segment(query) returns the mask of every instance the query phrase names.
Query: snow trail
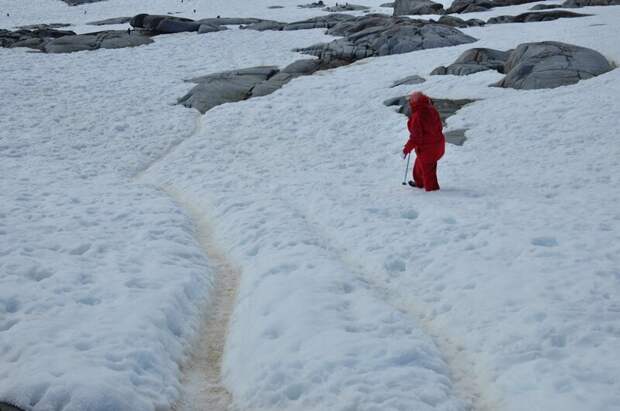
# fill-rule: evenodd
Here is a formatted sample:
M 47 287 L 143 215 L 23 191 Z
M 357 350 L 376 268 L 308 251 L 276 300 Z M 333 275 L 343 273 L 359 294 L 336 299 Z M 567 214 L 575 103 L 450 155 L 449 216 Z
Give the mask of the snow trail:
M 466 352 L 461 344 L 438 327 L 424 314 L 424 310 L 409 301 L 404 300 L 397 295 L 379 281 L 371 268 L 364 266 L 359 259 L 356 259 L 348 253 L 346 245 L 342 244 L 325 230 L 322 224 L 296 205 L 288 202 L 289 207 L 301 216 L 306 223 L 324 243 L 325 247 L 330 250 L 336 258 L 368 284 L 368 289 L 380 300 L 404 313 L 415 321 L 426 335 L 430 336 L 450 371 L 450 377 L 456 396 L 470 406 L 469 411 L 497 411 L 501 409 L 500 404 L 493 394 L 487 392 L 482 388 L 490 386 L 485 377 L 483 368 Z
M 207 255 L 209 261 L 215 272 L 211 303 L 205 312 L 205 319 L 190 357 L 183 369 L 183 391 L 180 399 L 173 408 L 174 411 L 197 411 L 207 409 L 214 411 L 225 411 L 231 409 L 232 397 L 221 381 L 221 366 L 228 329 L 229 320 L 234 307 L 239 280 L 239 272 L 217 248 L 213 241 L 210 227 L 207 219 L 200 210 L 171 187 L 165 187 L 161 189 L 170 195 L 178 205 L 188 213 L 196 228 L 196 237 Z

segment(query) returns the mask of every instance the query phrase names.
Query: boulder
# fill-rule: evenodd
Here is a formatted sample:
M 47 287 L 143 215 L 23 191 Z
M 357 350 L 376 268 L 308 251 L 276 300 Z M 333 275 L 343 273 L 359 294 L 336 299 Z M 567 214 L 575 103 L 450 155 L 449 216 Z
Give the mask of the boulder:
M 86 24 L 91 25 L 97 26 L 110 25 L 125 24 L 130 22 L 132 18 L 133 17 L 115 17 L 117 18 L 112 18 L 96 21 L 86 23 Z
M 71 24 L 61 23 L 51 23 L 47 24 L 35 24 L 29 25 L 19 26 L 16 28 L 23 30 L 40 30 L 55 29 L 67 27 L 71 26 Z
M 190 108 L 194 108 L 204 114 L 207 111 L 216 106 L 226 103 L 241 101 L 250 97 L 252 89 L 258 84 L 267 80 L 278 73 L 278 68 L 274 66 L 262 66 L 245 69 L 222 72 L 199 77 L 189 81 L 198 84 L 184 96 L 178 100 L 178 103 Z
M 283 30 L 287 23 L 280 22 L 269 20 L 264 20 L 257 23 L 253 23 L 249 25 L 239 27 L 242 29 L 246 29 L 260 31 L 266 31 L 268 30 L 279 31 Z
M 202 34 L 220 31 L 226 30 L 228 29 L 224 26 L 220 26 L 207 24 L 201 24 L 199 27 L 197 33 Z
M 104 0 L 62 0 L 70 6 L 75 6 L 85 4 L 99 2 Z
M 59 38 L 46 41 L 42 47 L 43 51 L 49 53 L 65 53 L 101 49 L 99 48 L 112 49 L 129 47 L 133 47 L 153 43 L 152 39 L 145 35 L 137 33 L 128 34 L 124 29 L 119 31 L 107 31 L 95 33 L 91 33 L 69 36 L 64 36 Z
M 68 36 L 73 36 L 77 34 L 72 31 L 59 30 L 47 28 L 41 28 L 43 29 L 27 30 L 23 29 L 12 31 L 0 29 L 0 47 L 27 47 L 37 49 L 41 49 L 46 40 Z
M 455 0 L 449 8 L 448 7 L 447 13 L 465 13 L 485 11 L 495 7 L 502 7 L 518 5 L 534 2 L 540 0 Z
M 562 5 L 563 7 L 572 8 L 578 8 L 590 6 L 603 6 L 620 5 L 620 0 L 566 0 Z
M 329 15 L 316 17 L 301 21 L 289 23 L 282 30 L 300 30 L 322 28 L 329 28 L 333 27 L 337 24 L 347 20 L 353 19 L 354 17 L 350 15 L 344 14 L 331 14 Z
M 410 15 L 444 14 L 443 5 L 429 0 L 396 0 L 394 3 L 394 7 L 393 16 Z
M 506 52 L 487 48 L 473 48 L 462 53 L 455 62 L 446 67 L 442 66 L 438 67 L 431 72 L 431 75 L 456 75 L 460 76 L 467 75 L 486 70 L 495 70 L 501 73 L 504 71 L 504 65 L 510 56 L 510 52 Z
M 256 85 L 251 92 L 252 97 L 264 96 L 273 93 L 294 78 L 306 75 L 310 75 L 317 71 L 321 68 L 321 62 L 316 59 L 303 59 L 295 62 L 286 67 L 276 74 L 265 81 Z
M 185 32 L 197 32 L 201 24 L 201 23 L 185 18 L 160 15 L 139 14 L 133 17 L 130 21 L 130 25 L 136 28 L 140 28 L 148 31 L 154 34 L 167 34 Z
M 14 405 L 10 404 L 6 402 L 0 402 L 0 411 L 24 411 L 24 410 Z
M 400 79 L 396 81 L 390 86 L 391 88 L 396 87 L 402 85 L 413 85 L 422 83 L 426 81 L 424 78 L 418 75 L 413 75 Z
M 353 11 L 369 10 L 369 7 L 365 6 L 346 3 L 344 4 L 337 4 L 336 6 L 328 7 L 324 8 L 323 11 L 324 11 L 332 13 L 336 12 Z
M 576 83 L 581 80 L 594 77 L 612 70 L 614 68 L 605 57 L 596 51 L 583 47 L 557 42 L 545 41 L 547 42 L 529 43 L 521 44 L 512 52 L 504 67 L 507 76 L 495 85 L 500 87 L 520 89 L 530 89 L 553 88 Z
M 395 2 L 391 2 L 387 3 L 384 3 L 380 5 L 380 7 L 393 8 L 394 8 L 395 4 Z
M 214 26 L 235 25 L 235 26 L 244 25 L 248 25 L 256 23 L 263 21 L 262 19 L 254 18 L 239 18 L 235 17 L 231 18 L 221 17 L 217 17 L 215 18 L 208 18 L 197 20 L 196 23 L 201 24 L 206 24 Z
M 325 62 L 336 61 L 351 62 L 368 57 L 406 53 L 418 50 L 458 45 L 474 42 L 475 38 L 468 36 L 454 28 L 439 24 L 382 15 L 369 15 L 345 21 L 336 25 L 328 30 L 328 34 L 345 37 L 326 44 L 318 44 L 296 51 L 316 56 Z
M 545 10 L 561 8 L 564 7 L 560 4 L 539 4 L 530 8 L 530 10 Z
M 311 3 L 306 4 L 298 5 L 299 8 L 320 8 L 325 7 L 324 1 L 320 0 L 319 1 Z
M 487 24 L 517 23 L 537 22 L 550 21 L 562 18 L 568 18 L 585 17 L 591 15 L 585 14 L 581 14 L 563 10 L 557 10 L 553 11 L 533 12 L 528 12 L 514 16 L 499 16 L 490 18 L 487 22 Z
M 488 10 L 494 7 L 494 3 L 490 0 L 454 0 L 450 7 L 445 11 L 449 14 L 458 13 L 462 13 L 479 12 Z
M 438 20 L 439 24 L 447 25 L 452 27 L 463 28 L 474 26 L 483 26 L 486 24 L 484 21 L 477 19 L 473 19 L 465 20 L 455 16 L 447 15 L 442 15 Z

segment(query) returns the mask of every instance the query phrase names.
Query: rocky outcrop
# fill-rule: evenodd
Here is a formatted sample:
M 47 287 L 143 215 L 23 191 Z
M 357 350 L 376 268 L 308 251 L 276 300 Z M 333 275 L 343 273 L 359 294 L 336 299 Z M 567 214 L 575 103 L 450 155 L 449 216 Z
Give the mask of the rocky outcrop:
M 354 11 L 358 11 L 369 10 L 369 7 L 365 6 L 346 3 L 344 4 L 338 4 L 335 6 L 327 7 L 322 10 L 330 13 L 339 12 Z
M 316 17 L 301 21 L 289 23 L 282 30 L 300 30 L 321 28 L 325 28 L 329 29 L 340 23 L 344 21 L 350 20 L 354 18 L 353 16 L 345 14 L 331 14 L 329 15 Z
M 394 9 L 393 16 L 412 15 L 442 14 L 444 13 L 443 5 L 429 0 L 396 0 L 394 3 Z
M 483 26 L 486 24 L 483 20 L 477 19 L 473 19 L 465 20 L 455 16 L 447 15 L 442 15 L 438 20 L 439 24 L 447 25 L 452 27 L 463 28 L 475 26 Z
M 413 85 L 422 83 L 426 81 L 424 78 L 418 75 L 413 75 L 400 79 L 396 81 L 390 86 L 391 88 L 396 87 L 402 85 Z
M 119 31 L 108 31 L 70 36 L 65 36 L 45 42 L 42 47 L 42 51 L 49 53 L 65 53 L 101 49 L 112 49 L 130 47 L 134 47 L 152 43 L 153 41 L 150 37 L 137 33 L 128 34 L 124 29 Z
M 510 51 L 506 52 L 487 48 L 474 48 L 466 51 L 459 56 L 455 62 L 446 67 L 442 66 L 438 67 L 431 72 L 431 75 L 467 75 L 486 70 L 495 70 L 503 74 L 504 65 L 510 56 Z
M 260 31 L 269 31 L 267 30 L 279 31 L 283 30 L 287 25 L 287 23 L 280 22 L 269 20 L 263 20 L 263 21 L 239 27 L 242 29 L 246 29 Z
M 563 6 L 560 4 L 539 4 L 530 8 L 530 10 L 546 10 L 562 8 Z
M 104 0 L 61 0 L 63 1 L 69 5 L 71 6 L 75 6 L 85 4 L 99 2 Z
M 71 26 L 71 24 L 63 23 L 51 23 L 47 24 L 34 24 L 30 25 L 18 26 L 17 29 L 24 30 L 40 30 L 55 29 L 67 27 Z
M 295 62 L 286 67 L 265 81 L 256 85 L 251 92 L 252 97 L 262 96 L 270 94 L 276 91 L 294 78 L 306 75 L 310 75 L 321 69 L 321 62 L 316 59 L 303 59 Z
M 45 28 L 41 29 L 29 30 L 23 29 L 12 31 L 0 29 L 0 47 L 26 47 L 36 49 L 41 49 L 44 43 L 49 40 L 66 36 L 75 36 L 76 32 L 70 31 L 60 30 Z
M 444 127 L 448 118 L 466 105 L 476 101 L 471 99 L 458 99 L 454 100 L 450 99 L 431 98 L 433 104 L 439 113 Z M 407 116 L 408 118 L 411 114 L 408 100 L 408 96 L 402 96 L 386 100 L 384 103 L 387 106 L 398 106 L 398 112 Z M 464 134 L 466 130 L 462 129 L 449 131 L 443 133 L 446 138 L 446 142 L 456 145 L 463 145 L 466 139 Z
M 588 79 L 610 71 L 614 68 L 605 57 L 596 51 L 583 47 L 557 42 L 550 42 L 528 43 L 519 45 L 511 54 L 504 67 L 506 75 L 496 86 L 520 89 L 531 89 L 552 88 L 576 83 L 581 80 Z
M 100 26 L 109 25 L 124 24 L 128 23 L 131 21 L 132 17 L 115 17 L 117 18 L 112 18 L 96 21 L 85 23 L 89 25 Z
M 555 10 L 557 11 L 528 12 L 514 16 L 499 16 L 490 18 L 487 22 L 487 24 L 517 23 L 539 22 L 556 20 L 562 18 L 568 18 L 585 17 L 591 15 L 585 14 L 581 14 L 563 10 Z
M 22 409 L 18 407 L 5 402 L 0 402 L 0 411 L 23 411 Z
M 324 1 L 320 0 L 319 1 L 311 3 L 306 4 L 298 5 L 299 8 L 321 8 L 325 7 Z
M 267 80 L 278 73 L 278 68 L 274 66 L 262 66 L 245 69 L 229 71 L 203 76 L 189 81 L 198 84 L 184 96 L 179 99 L 178 103 L 190 108 L 194 108 L 204 114 L 207 111 L 216 106 L 226 103 L 241 101 L 250 97 L 252 89 L 258 84 Z
M 200 23 L 187 18 L 160 15 L 138 14 L 130 20 L 130 25 L 135 28 L 143 29 L 155 35 L 160 34 L 165 34 L 185 32 L 197 32 L 200 26 Z
M 445 13 L 449 14 L 456 13 L 461 13 L 480 12 L 489 10 L 495 7 L 501 7 L 517 5 L 534 2 L 539 0 L 455 0 Z
M 542 42 L 521 44 L 515 50 L 503 51 L 481 48 L 467 50 L 452 64 L 446 67 L 442 66 L 435 69 L 431 74 L 441 74 L 466 75 L 486 70 L 494 70 L 507 75 L 495 86 L 519 89 L 532 89 L 553 88 L 573 84 L 581 80 L 591 78 L 609 71 L 614 68 L 606 58 L 596 51 L 583 47 L 557 42 Z
M 563 7 L 572 8 L 578 8 L 590 6 L 603 6 L 620 5 L 620 0 L 566 0 L 562 5 Z
M 303 53 L 316 56 L 325 62 L 336 61 L 350 62 L 373 56 L 381 56 L 404 53 L 418 50 L 450 46 L 474 42 L 476 39 L 466 35 L 457 29 L 440 24 L 382 15 L 370 15 L 344 21 L 329 29 L 327 34 L 345 37 L 326 44 L 319 44 L 296 50 Z

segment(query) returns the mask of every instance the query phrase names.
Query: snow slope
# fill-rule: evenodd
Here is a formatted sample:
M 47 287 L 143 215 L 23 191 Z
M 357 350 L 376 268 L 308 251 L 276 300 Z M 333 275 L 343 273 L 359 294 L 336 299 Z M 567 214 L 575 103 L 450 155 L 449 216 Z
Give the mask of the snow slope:
M 576 85 L 553 90 L 519 91 L 486 87 L 502 76 L 488 72 L 465 77 L 428 77 L 434 67 L 452 62 L 468 45 L 379 58 L 297 79 L 272 95 L 216 108 L 203 117 L 172 103 L 192 86 L 181 80 L 222 70 L 265 64 L 285 65 L 300 57 L 289 49 L 328 40 L 319 30 L 279 33 L 232 30 L 203 36 L 184 34 L 157 37 L 152 45 L 136 48 L 50 56 L 0 48 L 3 72 L 0 87 L 9 104 L 0 105 L 0 197 L 0 399 L 38 410 L 167 409 L 178 397 L 181 365 L 198 330 L 214 274 L 188 212 L 159 189 L 175 191 L 212 226 L 214 239 L 242 274 L 224 362 L 225 383 L 239 409 L 266 410 L 580 410 L 609 411 L 620 403 L 618 346 L 620 334 L 619 275 L 618 148 L 620 76 L 618 70 Z M 429 79 L 418 87 L 436 97 L 481 99 L 451 118 L 447 128 L 469 128 L 464 147 L 450 147 L 440 166 L 441 192 L 428 194 L 400 186 L 404 164 L 397 156 L 406 137 L 404 118 L 381 104 L 384 99 L 412 91 L 406 86 L 390 89 L 391 81 L 416 73 Z M 480 40 L 474 47 L 512 48 L 525 41 L 558 40 L 594 48 L 620 62 L 620 7 L 583 9 L 594 17 L 517 25 L 507 24 L 464 30 Z M 0 11 L 11 9 L 11 20 L 0 20 L 0 27 L 57 20 L 73 23 L 79 32 L 86 21 L 142 12 L 159 13 L 208 3 L 112 0 L 71 9 L 56 0 L 42 0 L 39 6 L 0 0 Z M 209 2 L 208 13 L 294 20 L 320 13 L 292 7 L 297 1 L 279 1 L 286 9 L 266 9 L 272 2 L 228 1 Z M 485 16 L 522 12 L 532 5 L 486 11 Z

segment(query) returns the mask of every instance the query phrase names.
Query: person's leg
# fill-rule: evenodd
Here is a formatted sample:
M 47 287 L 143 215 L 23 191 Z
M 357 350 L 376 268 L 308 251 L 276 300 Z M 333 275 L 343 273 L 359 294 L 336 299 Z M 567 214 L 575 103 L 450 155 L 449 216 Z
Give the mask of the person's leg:
M 436 172 L 437 166 L 437 162 L 424 162 L 426 163 L 421 163 L 422 165 L 423 184 L 426 191 L 432 191 L 440 189 L 437 178 Z
M 413 180 L 415 184 L 418 188 L 423 188 L 424 186 L 423 170 L 422 165 L 423 164 L 417 156 L 416 157 L 413 169 L 412 171 L 413 175 Z

